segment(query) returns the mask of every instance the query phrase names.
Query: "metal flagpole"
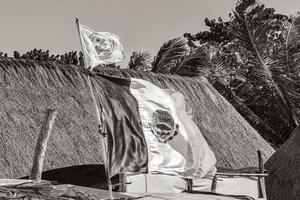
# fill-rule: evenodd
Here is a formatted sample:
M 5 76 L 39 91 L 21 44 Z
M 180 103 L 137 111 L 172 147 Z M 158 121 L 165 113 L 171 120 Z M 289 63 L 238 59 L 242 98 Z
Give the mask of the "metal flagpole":
M 107 157 L 107 152 L 105 142 L 105 135 L 101 134 L 102 135 L 101 139 L 102 147 L 103 160 L 106 174 L 107 178 L 107 182 L 109 194 L 109 199 L 111 200 L 115 199 L 113 197 L 112 186 L 110 178 L 108 174 Z M 90 75 L 87 76 L 88 80 L 88 83 L 90 91 L 94 104 L 96 112 L 97 118 L 98 123 L 100 128 L 102 124 L 102 120 L 96 100 L 92 87 L 91 78 L 90 80 Z M 80 42 L 83 54 L 84 61 L 84 65 L 87 69 L 89 67 L 85 56 L 84 54 L 83 43 L 80 31 L 79 22 L 78 18 L 76 18 L 76 23 L 80 40 Z

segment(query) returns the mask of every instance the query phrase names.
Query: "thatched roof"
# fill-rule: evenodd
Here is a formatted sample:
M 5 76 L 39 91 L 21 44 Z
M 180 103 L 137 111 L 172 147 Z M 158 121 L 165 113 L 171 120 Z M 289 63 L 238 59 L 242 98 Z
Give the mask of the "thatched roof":
M 300 126 L 298 126 L 293 132 L 291 136 L 270 158 L 265 165 L 268 171 L 269 175 L 266 179 L 266 187 L 269 199 L 276 200 L 288 199 L 289 200 L 298 200 L 300 196 Z
M 44 117 L 44 113 L 47 108 L 57 109 L 59 113 L 56 119 L 46 154 L 45 170 L 81 164 L 94 164 L 102 162 L 101 153 L 100 137 L 97 132 L 97 122 L 92 100 L 87 85 L 87 76 L 79 71 L 76 66 L 20 60 L 0 58 L 0 114 L 1 118 L 0 131 L 0 178 L 12 178 L 27 175 L 31 166 L 34 146 Z M 100 69 L 97 73 L 112 74 L 116 76 L 134 77 L 148 80 L 164 88 L 173 88 L 183 93 L 187 101 L 192 108 L 195 120 L 207 141 L 217 157 L 217 166 L 234 169 L 252 166 L 257 166 L 257 158 L 256 151 L 260 148 L 266 160 L 275 151 L 236 111 L 205 79 L 196 79 L 148 73 L 141 73 L 130 70 Z

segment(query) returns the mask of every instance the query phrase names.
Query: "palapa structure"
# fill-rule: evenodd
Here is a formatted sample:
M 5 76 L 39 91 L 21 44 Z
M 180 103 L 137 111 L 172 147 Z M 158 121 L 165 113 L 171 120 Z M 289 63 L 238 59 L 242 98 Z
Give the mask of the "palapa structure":
M 87 83 L 87 75 L 81 72 L 77 66 L 60 64 L 49 62 L 40 62 L 7 58 L 0 58 L 0 116 L 1 120 L 0 127 L 0 178 L 15 178 L 27 175 L 31 168 L 34 148 L 42 123 L 46 108 L 58 109 L 58 115 L 56 119 L 48 145 L 44 167 L 45 170 L 77 165 L 102 163 L 100 136 L 97 131 L 98 126 L 94 106 Z M 261 150 L 265 160 L 271 156 L 274 150 L 206 80 L 201 78 L 185 78 L 173 75 L 165 75 L 127 70 L 103 68 L 95 73 L 108 74 L 121 77 L 133 77 L 145 79 L 163 88 L 172 88 L 184 94 L 186 100 L 193 110 L 193 115 L 195 121 L 217 158 L 217 167 L 236 169 L 258 165 L 257 150 Z M 93 87 L 98 87 L 93 77 L 91 77 Z
M 265 166 L 268 171 L 269 175 L 266 179 L 266 187 L 267 191 L 268 199 L 275 200 L 298 200 L 300 197 L 300 126 L 298 126 L 293 132 L 289 139 L 275 152 L 267 162 Z

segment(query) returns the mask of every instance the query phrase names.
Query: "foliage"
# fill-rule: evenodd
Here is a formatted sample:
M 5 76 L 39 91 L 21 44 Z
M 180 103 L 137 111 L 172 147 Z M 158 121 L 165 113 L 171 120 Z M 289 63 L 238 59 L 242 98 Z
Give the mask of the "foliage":
M 158 53 L 156 60 L 153 64 L 154 72 L 177 74 L 185 76 L 205 76 L 236 108 L 266 139 L 275 141 L 276 144 L 280 144 L 287 139 L 292 131 L 297 125 L 299 120 L 300 106 L 299 55 L 300 49 L 299 43 L 300 37 L 294 32 L 299 30 L 298 21 L 294 21 L 293 26 L 289 28 L 292 21 L 288 16 L 275 13 L 275 9 L 271 8 L 266 8 L 263 4 L 259 4 L 254 0 L 239 0 L 232 14 L 229 14 L 229 21 L 224 22 L 221 18 L 214 20 L 205 19 L 205 23 L 209 27 L 209 31 L 200 32 L 194 35 L 189 33 L 183 34 L 187 41 L 178 45 L 178 41 L 185 41 L 177 39 L 171 40 L 165 43 Z M 187 44 L 190 48 L 181 48 Z
M 283 34 L 285 37 L 280 38 L 280 43 L 274 48 L 274 52 L 271 56 L 272 61 L 272 68 L 279 77 L 274 77 L 280 84 L 281 89 L 283 90 L 287 100 L 287 105 L 289 108 L 292 116 L 296 124 L 300 124 L 298 118 L 300 107 L 299 103 L 300 87 L 299 82 L 300 68 L 299 70 L 300 64 L 300 16 L 299 16 L 293 20 L 289 28 L 283 30 Z
M 32 50 L 25 53 L 21 55 L 18 51 L 14 51 L 13 56 L 14 58 L 19 59 L 25 59 L 41 61 L 52 61 L 64 64 L 70 64 L 79 65 L 83 65 L 83 56 L 81 52 L 79 54 L 75 51 L 70 52 L 62 54 L 63 55 L 50 55 L 49 50 L 44 51 L 41 49 L 36 49 L 36 48 Z
M 8 57 L 8 54 L 3 52 L 0 52 L 0 56 Z
M 129 64 L 128 65 L 130 69 L 133 69 L 137 71 L 151 71 L 152 68 L 150 58 L 151 60 L 151 56 L 149 52 L 134 51 L 130 58 Z
M 297 118 L 294 114 L 291 104 L 290 94 L 296 92 L 295 90 L 291 91 L 286 85 L 290 85 L 290 79 L 286 78 L 287 70 L 281 66 L 274 63 L 277 63 L 272 59 L 272 55 L 277 53 L 276 50 L 280 44 L 278 44 L 279 40 L 278 37 L 272 39 L 273 43 L 269 43 L 269 35 L 275 31 L 279 31 L 283 20 L 270 20 L 270 14 L 274 14 L 274 9 L 269 9 L 261 5 L 255 3 L 251 5 L 241 13 L 237 9 L 235 12 L 235 26 L 232 28 L 235 36 L 235 42 L 240 45 L 240 52 L 248 56 L 245 62 L 247 72 L 245 74 L 247 82 L 245 84 L 252 86 L 252 95 L 254 91 L 256 94 L 246 99 L 253 108 L 253 111 L 259 114 L 264 120 L 268 121 L 274 129 L 281 130 L 282 136 L 286 139 L 292 131 L 297 125 Z M 300 101 L 299 97 L 296 101 Z
M 152 63 L 152 72 L 167 73 L 172 73 L 176 71 L 176 67 L 183 57 L 189 53 L 190 49 L 185 38 L 176 38 L 164 43 L 158 52 L 157 55 Z
M 58 55 L 50 55 L 49 50 L 44 51 L 44 50 L 35 48 L 35 49 L 28 51 L 24 54 L 20 54 L 17 50 L 13 52 L 13 57 L 17 59 L 23 59 L 40 61 L 47 62 L 52 61 L 50 62 L 55 62 L 63 64 L 71 64 L 80 66 L 84 66 L 84 59 L 83 54 L 80 50 L 80 52 L 73 51 L 61 54 L 62 55 L 56 54 Z M 101 67 L 105 67 L 120 68 L 120 66 L 115 64 L 107 64 L 105 65 L 101 65 Z M 0 52 L 0 56 L 8 57 L 7 53 Z
M 203 31 L 199 32 L 194 35 L 193 35 L 189 33 L 185 33 L 184 36 L 185 37 L 190 41 L 190 45 L 196 45 L 193 43 L 197 41 L 201 44 L 207 43 L 207 42 L 211 43 L 215 42 L 220 43 L 227 43 L 233 40 L 233 35 L 231 31 L 229 31 L 230 27 L 231 21 L 224 22 L 222 18 L 219 17 L 218 20 L 205 18 L 205 24 L 208 28 L 209 26 L 209 31 Z M 232 16 L 230 13 L 230 18 L 232 18 Z

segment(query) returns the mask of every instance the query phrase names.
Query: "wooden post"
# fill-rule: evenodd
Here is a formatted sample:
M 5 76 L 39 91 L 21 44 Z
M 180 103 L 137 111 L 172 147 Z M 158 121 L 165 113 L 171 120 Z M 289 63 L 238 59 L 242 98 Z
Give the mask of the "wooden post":
M 47 109 L 47 111 L 45 119 L 40 132 L 39 135 L 36 145 L 34 153 L 33 164 L 30 175 L 29 174 L 29 179 L 34 180 L 41 180 L 43 165 L 43 161 L 44 161 L 47 144 L 48 141 L 50 136 L 57 112 L 56 110 Z
M 217 179 L 217 174 L 213 177 L 212 182 L 211 189 L 212 190 L 210 191 L 215 193 L 217 188 L 217 183 L 218 177 Z
M 119 185 L 120 183 L 119 188 L 119 192 L 127 192 L 127 184 L 126 186 L 127 182 L 127 174 L 125 173 L 120 173 L 119 176 Z
M 263 199 L 267 200 L 267 198 L 265 186 L 265 182 L 264 177 L 258 177 L 258 198 L 265 198 Z M 259 169 L 259 173 L 263 174 L 264 172 L 264 166 L 263 159 L 261 153 L 261 151 L 259 150 L 256 152 L 258 153 Z
M 186 192 L 192 193 L 193 189 L 193 180 L 192 179 L 184 178 L 184 179 L 186 182 Z
M 148 174 L 144 174 L 145 184 L 145 193 L 148 193 Z

